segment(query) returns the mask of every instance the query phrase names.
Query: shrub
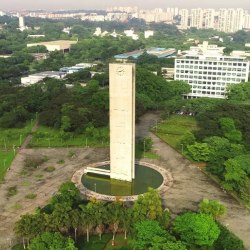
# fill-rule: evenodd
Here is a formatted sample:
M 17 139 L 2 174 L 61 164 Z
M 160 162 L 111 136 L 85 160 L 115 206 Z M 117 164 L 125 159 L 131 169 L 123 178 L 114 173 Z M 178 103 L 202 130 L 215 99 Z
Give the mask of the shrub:
M 48 172 L 52 172 L 55 171 L 55 167 L 51 166 L 49 166 L 45 168 L 44 171 Z
M 218 239 L 216 241 L 214 245 L 214 250 L 245 250 L 245 248 L 243 244 L 243 241 L 241 240 L 231 232 L 225 227 L 220 224 L 218 224 L 219 227 L 221 232 Z
M 32 193 L 28 194 L 25 196 L 25 198 L 30 199 L 35 199 L 37 195 L 38 194 Z
M 45 158 L 47 157 L 27 157 L 25 160 L 24 164 L 25 164 L 24 166 L 26 169 L 33 170 L 37 168 L 49 159 Z
M 17 194 L 18 190 L 17 192 L 17 186 L 13 186 L 8 188 L 7 197 L 11 197 Z

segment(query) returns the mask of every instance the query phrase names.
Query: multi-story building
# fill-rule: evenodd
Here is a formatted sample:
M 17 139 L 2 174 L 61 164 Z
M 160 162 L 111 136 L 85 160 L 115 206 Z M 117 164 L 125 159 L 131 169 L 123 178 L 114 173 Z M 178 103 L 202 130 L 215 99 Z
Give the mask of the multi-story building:
M 194 27 L 198 29 L 202 29 L 203 27 L 203 9 L 199 8 L 195 9 L 191 9 L 190 22 L 190 27 Z
M 179 80 L 187 82 L 191 87 L 191 92 L 185 96 L 188 98 L 207 97 L 216 98 L 225 98 L 226 90 L 227 86 L 231 84 L 235 84 L 248 81 L 249 67 L 249 62 L 243 57 L 223 56 L 219 47 L 216 51 L 216 45 L 209 47 L 206 41 L 203 47 L 199 50 L 191 50 L 184 55 L 176 58 L 175 63 L 175 80 Z
M 181 16 L 180 29 L 187 29 L 188 27 L 189 16 L 189 12 L 188 9 L 181 9 L 179 12 L 180 18 Z
M 215 26 L 215 10 L 213 9 L 205 9 L 204 12 L 204 17 L 203 15 L 204 21 L 204 28 L 207 29 L 213 29 Z

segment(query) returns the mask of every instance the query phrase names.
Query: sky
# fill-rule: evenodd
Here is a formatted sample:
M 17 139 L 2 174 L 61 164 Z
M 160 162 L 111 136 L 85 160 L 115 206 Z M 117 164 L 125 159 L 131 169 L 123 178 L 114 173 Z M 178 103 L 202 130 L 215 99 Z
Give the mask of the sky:
M 147 8 L 159 8 L 157 7 L 165 8 L 169 7 L 188 8 L 195 8 L 199 7 L 210 8 L 227 8 L 231 7 L 236 8 L 242 8 L 249 9 L 249 0 L 211 0 L 207 1 L 201 0 L 0 0 L 0 10 L 22 10 L 26 9 L 30 10 L 37 9 L 53 10 L 72 9 L 105 9 L 112 6 L 137 6 L 144 9 Z

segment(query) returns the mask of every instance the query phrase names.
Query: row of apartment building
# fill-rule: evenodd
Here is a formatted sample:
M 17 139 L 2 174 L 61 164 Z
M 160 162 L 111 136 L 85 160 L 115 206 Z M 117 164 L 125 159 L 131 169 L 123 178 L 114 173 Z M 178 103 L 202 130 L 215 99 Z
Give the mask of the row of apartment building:
M 187 29 L 193 27 L 200 29 L 209 29 L 209 28 L 228 33 L 232 33 L 244 29 L 250 29 L 250 15 L 248 11 L 241 8 L 233 9 L 232 8 L 226 9 L 220 9 L 217 11 L 214 9 L 207 9 L 197 8 L 189 10 L 187 9 L 182 9 L 179 11 L 180 21 L 180 29 Z

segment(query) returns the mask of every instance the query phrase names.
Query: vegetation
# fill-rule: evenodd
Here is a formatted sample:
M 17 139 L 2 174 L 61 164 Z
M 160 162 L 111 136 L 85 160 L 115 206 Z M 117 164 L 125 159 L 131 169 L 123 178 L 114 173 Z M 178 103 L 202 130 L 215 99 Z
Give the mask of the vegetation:
M 57 194 L 53 196 L 49 204 L 43 208 L 38 208 L 34 214 L 24 214 L 16 224 L 15 231 L 18 236 L 23 239 L 23 247 L 28 246 L 28 249 L 46 249 L 47 243 L 54 247 L 53 249 L 59 249 L 66 244 L 65 249 L 114 249 L 133 249 L 140 249 L 144 250 L 163 249 L 181 250 L 194 249 L 203 249 L 206 247 L 224 246 L 225 248 L 230 245 L 243 247 L 242 243 L 239 239 L 217 223 L 209 213 L 216 210 L 214 208 L 203 206 L 205 213 L 200 211 L 199 213 L 189 212 L 179 215 L 174 219 L 172 219 L 169 211 L 163 208 L 159 194 L 156 190 L 151 189 L 143 195 L 140 195 L 138 199 L 134 204 L 129 206 L 121 201 L 118 196 L 115 202 L 105 202 L 99 201 L 93 198 L 89 201 L 81 200 L 79 191 L 72 182 L 66 182 L 60 186 Z M 218 202 L 212 201 L 213 204 L 219 204 Z M 69 239 L 70 236 L 74 241 Z

